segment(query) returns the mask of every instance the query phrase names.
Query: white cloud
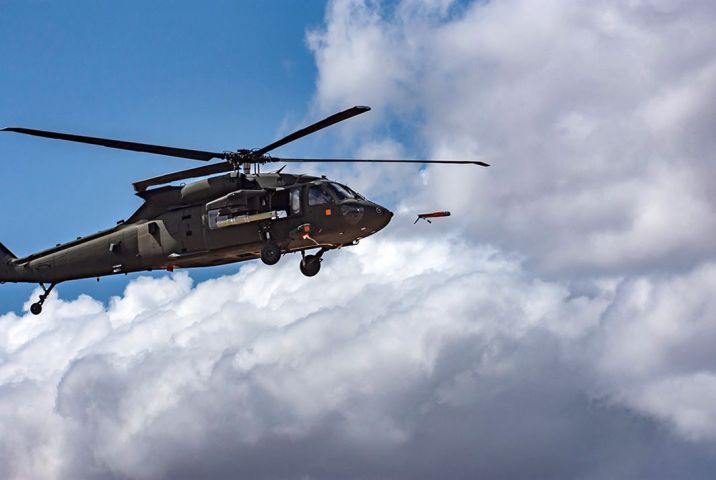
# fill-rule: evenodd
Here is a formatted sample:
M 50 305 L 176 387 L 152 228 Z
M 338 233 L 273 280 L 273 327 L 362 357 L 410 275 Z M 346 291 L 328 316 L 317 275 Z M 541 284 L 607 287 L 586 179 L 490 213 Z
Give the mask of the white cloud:
M 331 477 L 338 472 L 367 478 L 387 472 L 411 478 L 437 471 L 423 462 L 450 459 L 447 451 L 473 445 L 474 453 L 455 457 L 457 477 L 474 472 L 550 472 L 557 476 L 588 476 L 599 470 L 594 464 L 574 465 L 573 437 L 589 436 L 630 449 L 623 428 L 641 436 L 657 418 L 670 423 L 687 441 L 712 443 L 716 438 L 710 399 L 714 369 L 708 353 L 716 328 L 707 322 L 716 312 L 710 293 L 716 280 L 716 266 L 671 278 L 600 282 L 585 296 L 562 284 L 533 278 L 519 263 L 490 248 L 456 240 L 401 239 L 383 237 L 330 256 L 320 276 L 308 280 L 299 274 L 295 255 L 270 268 L 248 263 L 237 274 L 192 285 L 186 274 L 132 280 L 122 297 L 112 299 L 106 307 L 85 296 L 69 302 L 52 295 L 42 316 L 0 315 L 0 417 L 3 425 L 13 425 L 0 444 L 3 478 L 99 477 L 110 474 L 138 478 L 197 476 L 217 478 L 229 471 L 246 475 Z M 633 465 L 590 443 L 595 451 L 618 463 L 614 468 L 645 468 L 652 457 L 638 453 Z M 663 432 L 646 441 L 684 449 L 683 440 Z M 286 464 L 258 465 L 249 457 L 265 459 L 286 456 Z M 531 456 L 538 450 L 556 462 L 551 468 Z M 641 414 L 640 421 L 626 420 L 623 406 Z M 315 464 L 310 457 L 320 451 L 328 452 Z M 503 455 L 495 457 L 489 452 L 501 445 Z M 439 438 L 446 450 L 430 445 Z
M 713 343 L 716 339 L 716 327 L 712 321 L 716 316 L 716 302 L 710 293 L 716 288 L 716 264 L 710 263 L 686 274 L 672 277 L 630 279 L 622 283 L 617 290 L 613 303 L 604 313 L 601 327 L 594 343 L 597 370 L 614 397 L 646 413 L 657 416 L 673 424 L 680 433 L 691 439 L 716 439 L 716 424 L 710 421 L 714 397 L 714 375 L 716 364 L 713 360 Z
M 489 171 L 457 167 L 428 169 L 429 188 L 417 190 L 406 202 L 413 210 L 448 204 L 474 234 L 499 247 L 523 253 L 532 266 L 550 274 L 643 272 L 658 269 L 684 269 L 716 254 L 713 238 L 716 233 L 714 167 L 708 159 L 716 146 L 713 134 L 716 95 L 713 22 L 716 17 L 712 2 L 621 2 L 609 0 L 585 3 L 553 1 L 437 2 L 416 7 L 416 2 L 401 2 L 393 8 L 378 2 L 357 1 L 331 2 L 326 27 L 309 35 L 319 70 L 316 103 L 327 110 L 358 102 L 376 106 L 375 125 L 398 121 L 410 132 L 399 138 L 408 153 L 448 159 L 476 158 L 494 164 Z M 406 172 L 405 189 L 413 185 Z

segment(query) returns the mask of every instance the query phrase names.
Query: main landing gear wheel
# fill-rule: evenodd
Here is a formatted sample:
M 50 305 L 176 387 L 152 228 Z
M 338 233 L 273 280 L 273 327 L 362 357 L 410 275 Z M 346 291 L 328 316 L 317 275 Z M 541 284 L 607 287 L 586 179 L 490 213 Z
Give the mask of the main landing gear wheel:
M 30 310 L 33 315 L 39 315 L 42 311 L 42 306 L 39 302 L 31 305 Z
M 280 259 L 281 255 L 281 250 L 277 244 L 270 242 L 265 244 L 261 251 L 261 260 L 267 265 L 273 265 L 277 263 Z
M 320 270 L 321 264 L 321 257 L 314 255 L 307 255 L 301 260 L 300 265 L 300 269 L 301 273 L 308 277 L 312 277 L 318 274 Z

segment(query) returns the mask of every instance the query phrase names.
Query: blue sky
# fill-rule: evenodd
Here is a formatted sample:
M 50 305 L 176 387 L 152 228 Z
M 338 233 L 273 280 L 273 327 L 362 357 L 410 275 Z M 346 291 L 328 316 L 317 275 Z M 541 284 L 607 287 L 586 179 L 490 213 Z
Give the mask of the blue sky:
M 0 13 L 0 54 L 4 60 L 0 75 L 0 122 L 1 126 L 20 126 L 212 150 L 262 146 L 273 140 L 288 125 L 299 125 L 307 115 L 315 88 L 316 66 L 305 42 L 306 30 L 320 25 L 324 15 L 324 2 L 268 1 L 206 1 L 202 2 L 138 1 L 107 3 L 91 1 L 55 2 L 33 1 L 3 1 Z M 194 165 L 189 161 L 58 142 L 6 133 L 0 136 L 2 170 L 0 241 L 21 256 L 113 225 L 116 220 L 129 216 L 142 202 L 132 194 L 131 181 Z M 98 285 L 93 281 L 75 282 L 61 286 L 63 296 L 74 297 L 83 291 L 101 299 L 121 292 L 127 279 L 107 278 Z M 28 285 L 5 285 L 0 290 L 1 310 L 19 309 L 33 287 Z M 283 149 L 283 154 L 306 154 L 313 141 Z M 237 270 L 236 266 L 195 273 L 199 278 Z

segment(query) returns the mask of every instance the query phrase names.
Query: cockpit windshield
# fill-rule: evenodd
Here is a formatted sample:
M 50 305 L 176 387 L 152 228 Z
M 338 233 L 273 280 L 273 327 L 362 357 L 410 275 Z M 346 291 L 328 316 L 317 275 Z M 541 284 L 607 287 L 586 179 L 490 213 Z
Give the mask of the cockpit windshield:
M 340 201 L 348 199 L 358 199 L 361 197 L 347 187 L 337 183 L 333 182 L 326 184 L 326 187 L 333 193 L 336 198 Z
M 313 206 L 318 205 L 356 199 L 359 200 L 365 200 L 365 198 L 348 187 L 335 182 L 325 182 L 314 183 L 308 190 L 308 202 L 309 206 Z
M 361 200 L 366 200 L 366 198 L 349 187 L 345 186 L 343 187 L 345 188 L 354 195 L 354 198 Z

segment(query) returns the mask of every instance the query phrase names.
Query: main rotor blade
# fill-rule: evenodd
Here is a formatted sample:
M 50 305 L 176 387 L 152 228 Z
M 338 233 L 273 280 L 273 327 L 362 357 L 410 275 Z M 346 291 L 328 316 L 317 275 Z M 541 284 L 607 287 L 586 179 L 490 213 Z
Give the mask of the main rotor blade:
M 271 162 L 300 163 L 397 163 L 420 164 L 471 164 L 486 167 L 490 166 L 490 164 L 479 161 L 455 160 L 411 160 L 389 159 L 328 159 L 306 158 L 289 158 L 269 157 Z
M 355 106 L 344 111 L 337 113 L 311 125 L 295 132 L 277 141 L 254 152 L 255 156 L 259 157 L 277 148 L 332 125 L 369 111 L 371 107 L 363 106 Z
M 143 180 L 133 183 L 133 186 L 136 192 L 140 192 L 144 191 L 150 186 L 159 185 L 181 180 L 231 171 L 233 168 L 231 164 L 227 162 L 217 163 L 171 173 Z
M 47 131 L 16 127 L 7 127 L 0 130 L 54 139 L 97 145 L 110 148 L 150 153 L 196 160 L 206 161 L 216 158 L 224 158 L 224 154 L 220 153 L 179 148 L 155 145 L 94 137 Z

